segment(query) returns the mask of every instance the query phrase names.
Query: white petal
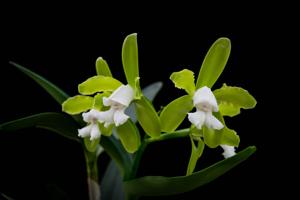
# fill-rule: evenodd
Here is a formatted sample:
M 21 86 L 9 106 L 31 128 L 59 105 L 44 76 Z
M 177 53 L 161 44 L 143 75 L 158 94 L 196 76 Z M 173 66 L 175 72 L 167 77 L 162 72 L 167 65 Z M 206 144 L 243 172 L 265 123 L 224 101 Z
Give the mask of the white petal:
M 235 153 L 235 149 L 234 146 L 224 145 L 220 145 L 223 149 L 225 151 L 221 154 L 225 157 L 223 158 L 228 158 L 233 156 L 237 153 Z
M 205 86 L 196 91 L 193 97 L 193 102 L 195 106 L 199 105 L 200 104 L 210 104 L 208 105 L 212 106 L 214 112 L 218 112 L 218 105 L 215 97 L 210 88 L 209 88 Z
M 92 128 L 92 124 L 89 125 L 84 127 L 80 129 L 78 129 L 78 134 L 79 132 L 78 136 L 81 137 L 85 137 L 89 136 Z
M 129 116 L 128 116 L 124 113 L 124 109 L 120 110 L 116 110 L 114 114 L 114 122 L 116 126 L 119 126 L 123 124 L 128 120 Z
M 94 140 L 100 138 L 101 134 L 101 133 L 97 124 L 93 124 L 92 128 L 91 129 L 90 140 Z
M 188 113 L 188 117 L 189 121 L 197 127 L 197 129 L 201 129 L 205 121 L 206 116 L 205 112 L 201 111 L 199 111 L 192 113 Z
M 89 110 L 91 111 L 82 114 L 83 120 L 88 123 L 93 122 L 93 119 L 97 118 L 97 116 L 100 112 L 100 111 L 93 109 Z
M 112 124 L 114 121 L 113 122 L 113 117 L 115 110 L 111 108 L 109 110 L 100 112 L 97 115 L 98 122 L 99 120 L 102 123 Z
M 215 129 L 219 130 L 223 128 L 224 126 L 216 117 L 211 114 L 213 113 L 207 112 L 206 115 L 205 124 L 208 128 Z
M 132 100 L 133 100 L 134 96 L 134 90 L 130 87 L 132 86 L 126 85 L 122 85 L 117 89 L 110 95 L 109 99 L 115 102 L 123 105 L 127 107 L 128 107 Z

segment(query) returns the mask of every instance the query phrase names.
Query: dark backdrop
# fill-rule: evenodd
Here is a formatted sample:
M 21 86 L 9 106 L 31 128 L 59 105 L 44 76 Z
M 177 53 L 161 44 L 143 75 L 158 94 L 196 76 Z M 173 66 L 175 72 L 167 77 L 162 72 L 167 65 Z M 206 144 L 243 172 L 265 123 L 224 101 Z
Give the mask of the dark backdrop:
M 71 95 L 77 94 L 77 84 L 96 73 L 94 64 L 97 57 L 101 56 L 106 59 L 115 77 L 124 82 L 125 78 L 121 66 L 121 46 L 126 35 L 137 31 L 138 36 L 141 85 L 145 86 L 156 81 L 164 81 L 164 87 L 154 102 L 157 109 L 185 93 L 176 89 L 168 78 L 172 72 L 187 68 L 192 70 L 197 74 L 205 54 L 212 43 L 219 37 L 229 37 L 232 43 L 232 51 L 226 68 L 214 88 L 219 88 L 224 83 L 233 86 L 240 86 L 248 90 L 257 100 L 257 107 L 253 110 L 243 110 L 239 116 L 226 119 L 229 127 L 235 129 L 241 137 L 240 150 L 250 145 L 257 145 L 257 151 L 251 158 L 212 183 L 186 194 L 162 199 L 185 199 L 216 198 L 225 197 L 234 199 L 240 197 L 237 193 L 255 198 L 276 188 L 280 174 L 276 169 L 282 163 L 275 160 L 275 154 L 280 157 L 280 152 L 273 148 L 280 133 L 268 131 L 269 118 L 267 114 L 271 108 L 275 70 L 271 59 L 278 55 L 271 53 L 274 47 L 275 29 L 267 19 L 244 20 L 230 19 L 208 23 L 196 14 L 191 19 L 173 20 L 168 18 L 162 21 L 158 18 L 128 25 L 120 17 L 118 25 L 108 19 L 95 16 L 87 19 L 78 17 L 52 18 L 39 21 L 40 15 L 12 17 L 5 25 L 1 48 L 3 48 L 1 71 L 1 108 L 0 123 L 40 112 L 60 111 L 61 107 L 46 93 L 30 79 L 8 64 L 10 59 L 40 74 L 60 87 Z M 45 130 L 27 129 L 21 131 L 1 134 L 0 145 L 0 191 L 18 199 L 51 199 L 51 190 L 59 188 L 71 199 L 87 199 L 87 191 L 84 158 L 79 145 Z M 161 175 L 172 176 L 184 174 L 190 151 L 189 141 L 185 138 L 151 145 L 146 151 L 138 175 Z M 222 159 L 221 149 L 206 150 L 199 162 L 196 169 L 200 169 Z M 100 174 L 104 172 L 108 159 L 108 155 L 102 155 L 99 162 Z M 119 30 L 112 29 L 115 25 Z

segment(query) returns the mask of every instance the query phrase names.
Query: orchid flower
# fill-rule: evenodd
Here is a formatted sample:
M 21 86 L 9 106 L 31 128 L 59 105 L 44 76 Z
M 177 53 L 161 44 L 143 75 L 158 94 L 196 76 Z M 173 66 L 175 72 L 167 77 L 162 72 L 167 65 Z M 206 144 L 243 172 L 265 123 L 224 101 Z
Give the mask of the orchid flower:
M 212 92 L 210 88 L 209 88 L 205 86 L 196 91 L 193 97 L 193 103 L 197 110 L 196 112 L 192 113 L 188 113 L 188 118 L 191 123 L 195 125 L 198 129 L 202 129 L 202 125 L 206 125 L 208 128 L 220 130 L 225 126 L 214 116 L 213 117 L 212 111 L 214 112 L 218 112 L 218 107 L 216 99 Z
M 83 137 L 90 137 L 90 139 L 91 141 L 97 139 L 101 137 L 101 133 L 99 128 L 98 126 L 99 116 L 100 112 L 98 110 L 92 109 L 90 111 L 82 114 L 83 120 L 88 123 L 89 123 L 88 125 L 78 130 L 78 136 Z
M 124 113 L 125 109 L 129 106 L 131 102 L 134 98 L 134 90 L 128 85 L 122 85 L 114 91 L 107 99 L 107 97 L 103 97 L 103 105 L 106 106 L 110 106 L 110 109 L 106 111 L 99 112 L 98 118 L 101 123 L 103 123 L 106 128 L 113 124 L 118 127 L 119 126 L 123 124 L 128 120 L 129 116 Z
M 223 158 L 228 158 L 233 156 L 237 153 L 235 153 L 235 148 L 234 146 L 224 145 L 219 145 L 223 148 L 224 152 L 221 154 L 225 157 Z

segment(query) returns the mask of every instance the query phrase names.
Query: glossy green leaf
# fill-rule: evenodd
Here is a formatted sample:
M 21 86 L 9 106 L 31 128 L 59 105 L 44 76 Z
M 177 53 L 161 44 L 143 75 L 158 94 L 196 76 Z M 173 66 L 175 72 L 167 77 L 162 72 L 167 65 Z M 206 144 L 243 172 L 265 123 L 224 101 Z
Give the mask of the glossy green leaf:
M 88 79 L 82 83 L 78 85 L 78 92 L 84 95 L 89 95 L 93 94 L 97 92 L 109 91 L 113 91 L 115 90 L 122 85 L 122 83 L 114 78 L 105 76 L 98 75 Z
M 213 45 L 210 48 L 204 59 L 204 60 L 200 69 L 196 85 L 196 89 L 204 86 L 211 88 L 217 80 L 219 76 L 220 76 L 224 69 L 230 54 L 231 48 L 231 44 L 229 39 L 227 38 L 219 38 L 219 39 L 215 41 Z
M 236 115 L 240 113 L 240 108 L 246 109 L 250 109 L 255 107 L 256 105 L 256 101 L 254 97 L 246 90 L 243 89 L 239 87 L 234 87 L 228 86 L 224 83 L 223 87 L 214 91 L 214 94 L 218 102 L 220 111 L 223 116 L 229 116 L 231 117 Z
M 125 194 L 123 186 L 122 177 L 122 176 L 114 160 L 111 160 L 108 165 L 100 185 L 101 185 L 100 190 L 101 188 L 101 199 L 104 200 L 115 200 L 113 199 L 120 200 L 125 200 Z
M 49 130 L 59 134 L 69 139 L 71 139 L 78 142 L 80 141 L 78 135 L 77 137 L 78 132 L 77 130 L 78 126 L 70 116 L 64 114 L 47 112 L 48 113 L 42 113 L 30 116 L 5 123 L 0 125 L 0 130 L 9 131 L 14 131 L 26 128 L 35 127 Z
M 97 150 L 97 146 L 99 145 L 100 138 L 94 140 L 90 140 L 90 139 L 89 137 L 85 137 L 84 140 L 84 144 L 87 150 L 92 153 L 96 151 Z
M 62 110 L 67 113 L 72 115 L 81 113 L 86 111 L 92 108 L 94 100 L 92 97 L 87 96 L 77 95 L 78 96 L 71 97 L 67 99 L 67 100 L 63 102 L 62 106 Z
M 187 113 L 191 111 L 193 109 L 193 105 L 192 98 L 190 95 L 185 95 L 174 100 L 165 107 L 160 114 L 161 128 L 163 132 L 172 132 L 177 129 L 179 125 L 180 125 L 187 115 Z
M 195 91 L 194 74 L 193 72 L 187 69 L 184 69 L 184 70 L 177 72 L 175 72 L 171 74 L 170 78 L 173 82 L 177 88 L 182 89 L 184 89 L 188 94 L 193 95 Z
M 123 43 L 122 52 L 122 59 L 123 67 L 128 84 L 135 89 L 135 86 L 136 78 L 139 77 L 138 55 L 137 35 L 135 32 L 134 34 L 128 35 L 125 39 Z
M 141 143 L 140 135 L 138 130 L 134 123 L 130 120 L 127 120 L 127 122 L 120 126 L 116 127 L 118 135 L 120 139 L 122 144 L 126 150 L 126 151 L 130 153 L 134 153 L 137 150 Z
M 148 101 L 143 95 L 140 100 L 136 100 L 135 103 L 135 108 L 138 122 L 139 122 L 146 134 L 147 134 L 151 137 L 157 137 L 159 136 L 161 132 L 160 125 L 160 120 L 151 102 Z
M 60 104 L 64 102 L 69 96 L 59 88 L 55 85 L 47 80 L 41 76 L 20 65 L 16 63 L 12 62 L 9 62 L 10 64 L 14 66 L 22 72 L 31 78 L 37 83 L 44 89 Z
M 255 146 L 251 146 L 237 153 L 235 156 L 221 161 L 211 166 L 187 176 L 168 177 L 158 176 L 147 176 L 131 180 L 125 182 L 125 191 L 134 197 L 147 196 L 153 196 L 174 195 L 190 191 L 208 183 L 214 180 L 220 176 L 224 174 L 236 166 L 249 158 L 256 150 Z
M 112 74 L 106 61 L 101 57 L 99 57 L 98 59 L 97 57 L 96 64 L 96 69 L 97 75 L 108 76 L 108 77 L 112 77 Z
M 199 137 L 197 140 L 197 145 L 195 145 L 195 141 L 194 141 L 192 136 L 190 137 L 191 141 L 191 147 L 192 149 L 190 159 L 189 161 L 186 175 L 191 175 L 193 172 L 196 166 L 198 160 L 201 156 L 203 152 L 205 145 L 203 141 Z
M 163 84 L 162 82 L 156 82 L 149 85 L 142 90 L 143 95 L 151 102 L 152 102 L 158 93 L 161 89 Z M 130 106 L 126 109 L 125 113 L 129 116 L 130 116 L 130 118 L 135 124 L 137 120 L 135 113 L 135 111 L 134 104 L 130 104 Z

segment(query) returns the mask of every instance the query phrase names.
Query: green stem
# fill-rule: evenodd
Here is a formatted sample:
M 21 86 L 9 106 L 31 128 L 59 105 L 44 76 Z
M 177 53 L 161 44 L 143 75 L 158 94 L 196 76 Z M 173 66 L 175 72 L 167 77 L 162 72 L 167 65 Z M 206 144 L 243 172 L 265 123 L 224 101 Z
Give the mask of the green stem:
M 90 152 L 86 150 L 85 151 L 84 153 L 85 157 L 87 173 L 87 177 L 89 196 L 89 200 L 100 200 L 100 187 L 98 178 L 98 174 L 97 157 L 96 152 Z

